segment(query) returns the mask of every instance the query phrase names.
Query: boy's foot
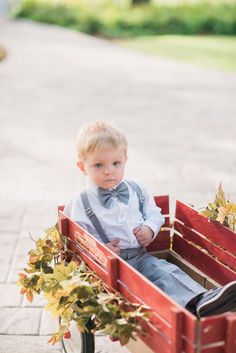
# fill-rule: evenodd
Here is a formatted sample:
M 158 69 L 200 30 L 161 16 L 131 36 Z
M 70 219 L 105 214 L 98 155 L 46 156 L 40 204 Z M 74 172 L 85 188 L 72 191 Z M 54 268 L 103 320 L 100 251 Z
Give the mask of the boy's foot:
M 199 318 L 206 316 L 219 314 L 236 309 L 236 281 L 233 281 L 222 287 L 210 290 L 203 294 L 203 295 L 196 305 L 196 313 Z

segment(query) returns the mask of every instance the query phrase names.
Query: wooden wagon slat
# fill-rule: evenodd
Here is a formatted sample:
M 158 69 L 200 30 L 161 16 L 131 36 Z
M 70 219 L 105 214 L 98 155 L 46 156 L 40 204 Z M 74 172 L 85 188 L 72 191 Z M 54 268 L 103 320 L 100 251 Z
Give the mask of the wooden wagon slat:
M 235 353 L 236 351 L 236 313 L 229 315 L 226 318 L 226 340 L 225 349 L 225 353 Z
M 181 307 L 173 300 L 157 287 L 141 274 L 124 261 L 119 259 L 119 273 L 118 277 L 121 282 L 125 285 L 133 292 L 146 304 L 150 307 L 167 321 L 171 324 L 172 317 L 170 307 Z
M 172 319 L 172 326 L 171 349 L 171 353 L 178 353 L 182 351 L 182 346 L 183 342 L 182 341 L 183 321 L 183 313 L 182 309 L 178 308 L 173 308 L 171 309 Z
M 224 342 L 226 338 L 226 326 L 225 315 L 219 315 L 221 316 L 208 317 L 204 318 L 201 320 L 200 333 L 201 340 L 200 345 L 205 346 L 210 344 L 214 344 L 217 342 Z
M 161 208 L 162 212 L 162 214 L 167 215 L 169 215 L 169 195 L 162 195 L 158 196 L 154 196 L 154 199 L 157 206 Z
M 107 271 L 103 268 L 87 254 L 76 246 L 74 243 L 69 243 L 68 248 L 72 251 L 80 256 L 83 261 L 87 264 L 92 271 L 96 272 L 101 279 L 107 284 L 108 284 L 108 275 Z
M 176 201 L 176 210 L 175 217 L 186 225 L 190 228 L 194 228 L 198 232 L 205 236 L 212 241 L 217 244 L 226 249 L 230 249 L 231 252 L 236 255 L 236 233 L 225 227 L 213 221 L 209 221 L 205 216 L 200 215 L 197 211 L 190 207 L 179 201 Z
M 174 234 L 173 241 L 173 250 L 179 254 L 185 259 L 195 266 L 197 268 L 219 283 L 224 285 L 231 281 L 236 280 L 236 272 L 233 271 L 219 262 L 209 255 L 203 252 L 182 238 L 178 235 Z
M 151 309 L 150 323 L 154 325 L 157 331 L 158 331 L 163 335 L 170 338 L 172 328 L 170 323 L 165 320 L 166 319 L 162 317 L 157 313 L 152 310 Z M 141 304 L 145 304 L 136 294 L 130 291 L 128 287 L 123 284 L 122 282 L 118 281 L 118 289 L 121 294 L 128 300 L 131 302 Z M 149 311 L 148 308 L 147 311 Z
M 216 346 L 212 345 L 213 346 L 203 348 L 203 349 L 195 351 L 198 353 L 225 353 L 225 351 L 223 343 L 221 344 Z
M 170 245 L 170 233 L 169 229 L 164 231 L 160 231 L 159 233 L 152 243 L 147 247 L 147 251 L 150 252 L 164 250 L 169 249 Z M 165 222 L 163 226 L 164 227 L 168 227 L 170 226 L 169 207 L 169 197 L 168 195 L 165 195 L 161 196 L 155 196 L 154 199 L 157 206 L 160 207 L 165 218 Z
M 176 231 L 180 232 L 184 239 L 193 242 L 209 252 L 211 254 L 215 256 L 221 261 L 225 264 L 235 269 L 236 269 L 236 257 L 213 243 L 206 238 L 204 238 L 195 232 L 195 231 L 181 223 L 177 222 L 176 220 L 174 224 Z
M 168 250 L 170 247 L 170 231 L 161 231 L 154 240 L 147 248 L 147 250 L 148 252 L 164 250 Z
M 161 353 L 159 352 L 168 353 L 172 353 L 171 348 L 171 341 L 166 339 L 166 337 L 159 332 L 155 327 L 150 324 L 144 323 L 143 327 L 144 329 L 147 333 L 147 335 L 138 335 L 147 346 L 151 348 L 151 350 L 155 353 Z

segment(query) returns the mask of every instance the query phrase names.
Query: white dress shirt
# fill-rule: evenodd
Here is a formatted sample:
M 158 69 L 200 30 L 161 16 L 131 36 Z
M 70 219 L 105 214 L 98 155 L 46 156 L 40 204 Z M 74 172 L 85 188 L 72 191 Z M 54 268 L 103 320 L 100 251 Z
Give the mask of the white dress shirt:
M 139 199 L 137 194 L 128 183 L 124 179 L 129 191 L 129 199 L 128 204 L 123 203 L 113 196 L 110 208 L 108 209 L 102 206 L 98 198 L 98 187 L 88 179 L 86 190 L 92 209 L 98 218 L 103 229 L 109 240 L 118 239 L 120 240 L 119 245 L 121 249 L 135 248 L 140 246 L 133 232 L 133 229 L 141 225 L 145 225 L 151 228 L 154 233 L 153 239 L 155 238 L 164 222 L 164 218 L 161 213 L 161 209 L 155 205 L 153 196 L 142 186 L 138 184 L 142 190 L 144 198 L 145 198 L 143 210 L 145 215 L 145 221 L 142 214 L 139 210 Z M 65 208 L 63 212 L 75 221 L 96 238 L 102 242 L 100 237 L 90 220 L 86 214 L 84 208 L 80 195 L 70 201 Z

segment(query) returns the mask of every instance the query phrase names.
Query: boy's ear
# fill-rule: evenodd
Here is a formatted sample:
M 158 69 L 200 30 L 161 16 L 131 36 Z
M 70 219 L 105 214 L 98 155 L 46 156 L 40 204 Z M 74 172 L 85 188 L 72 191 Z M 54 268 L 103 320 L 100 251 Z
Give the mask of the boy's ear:
M 81 172 L 84 172 L 82 173 L 86 174 L 85 171 L 84 164 L 81 160 L 77 160 L 77 162 L 76 163 Z

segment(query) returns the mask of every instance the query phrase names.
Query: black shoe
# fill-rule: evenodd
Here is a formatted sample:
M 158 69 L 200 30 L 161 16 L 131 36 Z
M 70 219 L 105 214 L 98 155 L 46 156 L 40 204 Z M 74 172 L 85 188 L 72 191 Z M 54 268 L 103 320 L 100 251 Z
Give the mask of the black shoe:
M 204 293 L 202 297 L 199 301 L 196 306 L 196 313 L 199 318 L 206 316 L 219 314 L 236 309 L 236 281 L 233 281 L 222 287 L 211 290 Z

